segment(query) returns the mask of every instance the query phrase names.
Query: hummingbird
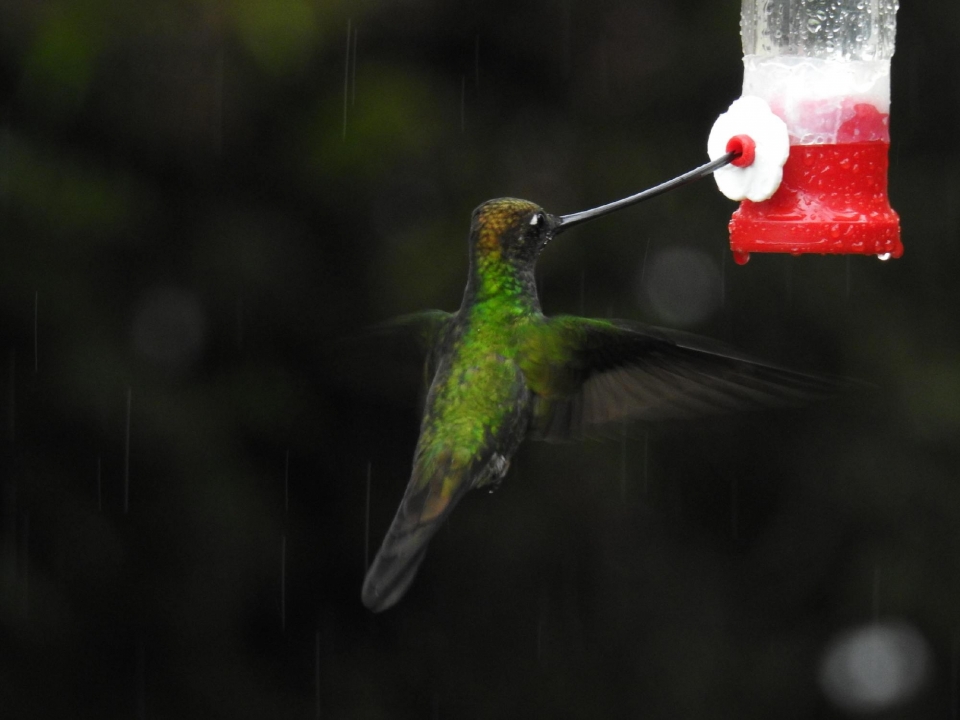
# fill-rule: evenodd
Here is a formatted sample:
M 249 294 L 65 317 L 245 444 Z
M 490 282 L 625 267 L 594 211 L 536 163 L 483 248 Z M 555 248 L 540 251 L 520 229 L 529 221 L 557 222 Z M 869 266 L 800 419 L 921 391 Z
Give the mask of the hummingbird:
M 366 575 L 362 590 L 362 602 L 375 613 L 395 605 L 408 589 L 424 559 L 431 538 L 470 489 L 495 487 L 507 474 L 512 457 L 525 437 L 555 441 L 579 437 L 592 426 L 632 419 L 651 421 L 701 415 L 744 408 L 796 403 L 831 390 L 832 381 L 753 360 L 721 344 L 689 334 L 628 321 L 543 315 L 533 274 L 538 257 L 554 238 L 572 227 L 663 191 L 666 183 L 643 193 L 573 215 L 555 216 L 530 201 L 511 198 L 488 200 L 473 211 L 469 234 L 469 272 L 462 302 L 457 312 L 429 311 L 400 318 L 396 324 L 416 333 L 427 349 L 426 378 L 429 383 L 410 479 L 394 519 Z

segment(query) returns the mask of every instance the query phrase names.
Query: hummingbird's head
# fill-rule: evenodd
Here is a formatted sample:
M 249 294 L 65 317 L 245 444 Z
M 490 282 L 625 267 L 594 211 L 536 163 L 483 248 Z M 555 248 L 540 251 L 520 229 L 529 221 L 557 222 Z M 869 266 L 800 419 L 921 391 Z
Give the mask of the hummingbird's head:
M 535 204 L 525 200 L 504 198 L 487 201 L 475 209 L 471 225 L 470 242 L 472 257 L 481 267 L 504 262 L 520 268 L 531 270 L 541 251 L 556 235 L 580 224 L 630 206 L 701 178 L 734 161 L 744 151 L 734 149 L 704 165 L 657 186 L 622 199 L 583 211 L 561 216 L 551 215 Z
M 473 213 L 470 236 L 471 248 L 478 261 L 505 261 L 517 266 L 533 266 L 540 253 L 553 237 L 559 224 L 559 219 L 547 213 L 537 205 L 529 201 L 511 198 L 502 198 L 484 202 Z

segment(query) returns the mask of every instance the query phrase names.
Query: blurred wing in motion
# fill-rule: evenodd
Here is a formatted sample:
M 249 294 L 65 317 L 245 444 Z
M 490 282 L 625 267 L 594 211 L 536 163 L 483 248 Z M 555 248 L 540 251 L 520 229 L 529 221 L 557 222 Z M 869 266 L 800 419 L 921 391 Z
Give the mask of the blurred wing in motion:
M 343 381 L 364 392 L 380 396 L 395 396 L 418 383 L 421 389 L 420 398 L 421 404 L 435 369 L 454 316 L 449 313 L 437 310 L 431 310 L 398 317 L 359 329 L 340 339 L 326 348 L 328 356 L 325 367 Z
M 425 379 L 424 387 L 428 387 L 435 370 L 439 348 L 443 346 L 447 328 L 451 325 L 452 314 L 441 310 L 429 310 L 396 317 L 369 327 L 364 334 L 368 336 L 381 337 L 392 337 L 413 341 L 420 357 L 425 357 L 424 369 Z
M 610 321 L 561 316 L 528 326 L 521 341 L 520 363 L 534 396 L 533 436 L 556 441 L 580 436 L 591 426 L 628 419 L 655 420 L 692 417 L 743 409 L 800 404 L 819 397 L 825 397 L 851 385 L 850 381 L 807 374 L 770 365 L 743 355 L 715 341 L 687 334 L 618 320 Z

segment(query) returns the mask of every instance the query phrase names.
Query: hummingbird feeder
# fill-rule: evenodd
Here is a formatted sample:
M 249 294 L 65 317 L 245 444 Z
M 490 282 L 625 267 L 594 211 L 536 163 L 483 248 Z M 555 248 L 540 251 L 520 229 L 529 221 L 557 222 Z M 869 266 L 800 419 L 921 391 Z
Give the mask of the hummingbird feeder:
M 729 222 L 731 248 L 738 263 L 745 263 L 752 252 L 871 254 L 883 259 L 902 256 L 898 216 L 890 205 L 887 193 L 891 56 L 894 52 L 897 0 L 743 0 L 741 18 L 744 70 L 743 95 L 717 120 L 707 145 L 712 160 L 734 151 L 738 159 L 714 172 L 721 192 L 742 203 Z

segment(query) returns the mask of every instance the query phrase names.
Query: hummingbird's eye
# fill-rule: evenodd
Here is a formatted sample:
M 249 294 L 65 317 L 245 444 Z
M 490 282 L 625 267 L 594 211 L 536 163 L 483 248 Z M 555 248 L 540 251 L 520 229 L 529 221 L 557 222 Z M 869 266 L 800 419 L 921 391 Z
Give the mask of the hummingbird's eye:
M 529 223 L 532 228 L 538 228 L 542 227 L 545 223 L 546 219 L 542 212 L 538 212 L 531 217 Z

